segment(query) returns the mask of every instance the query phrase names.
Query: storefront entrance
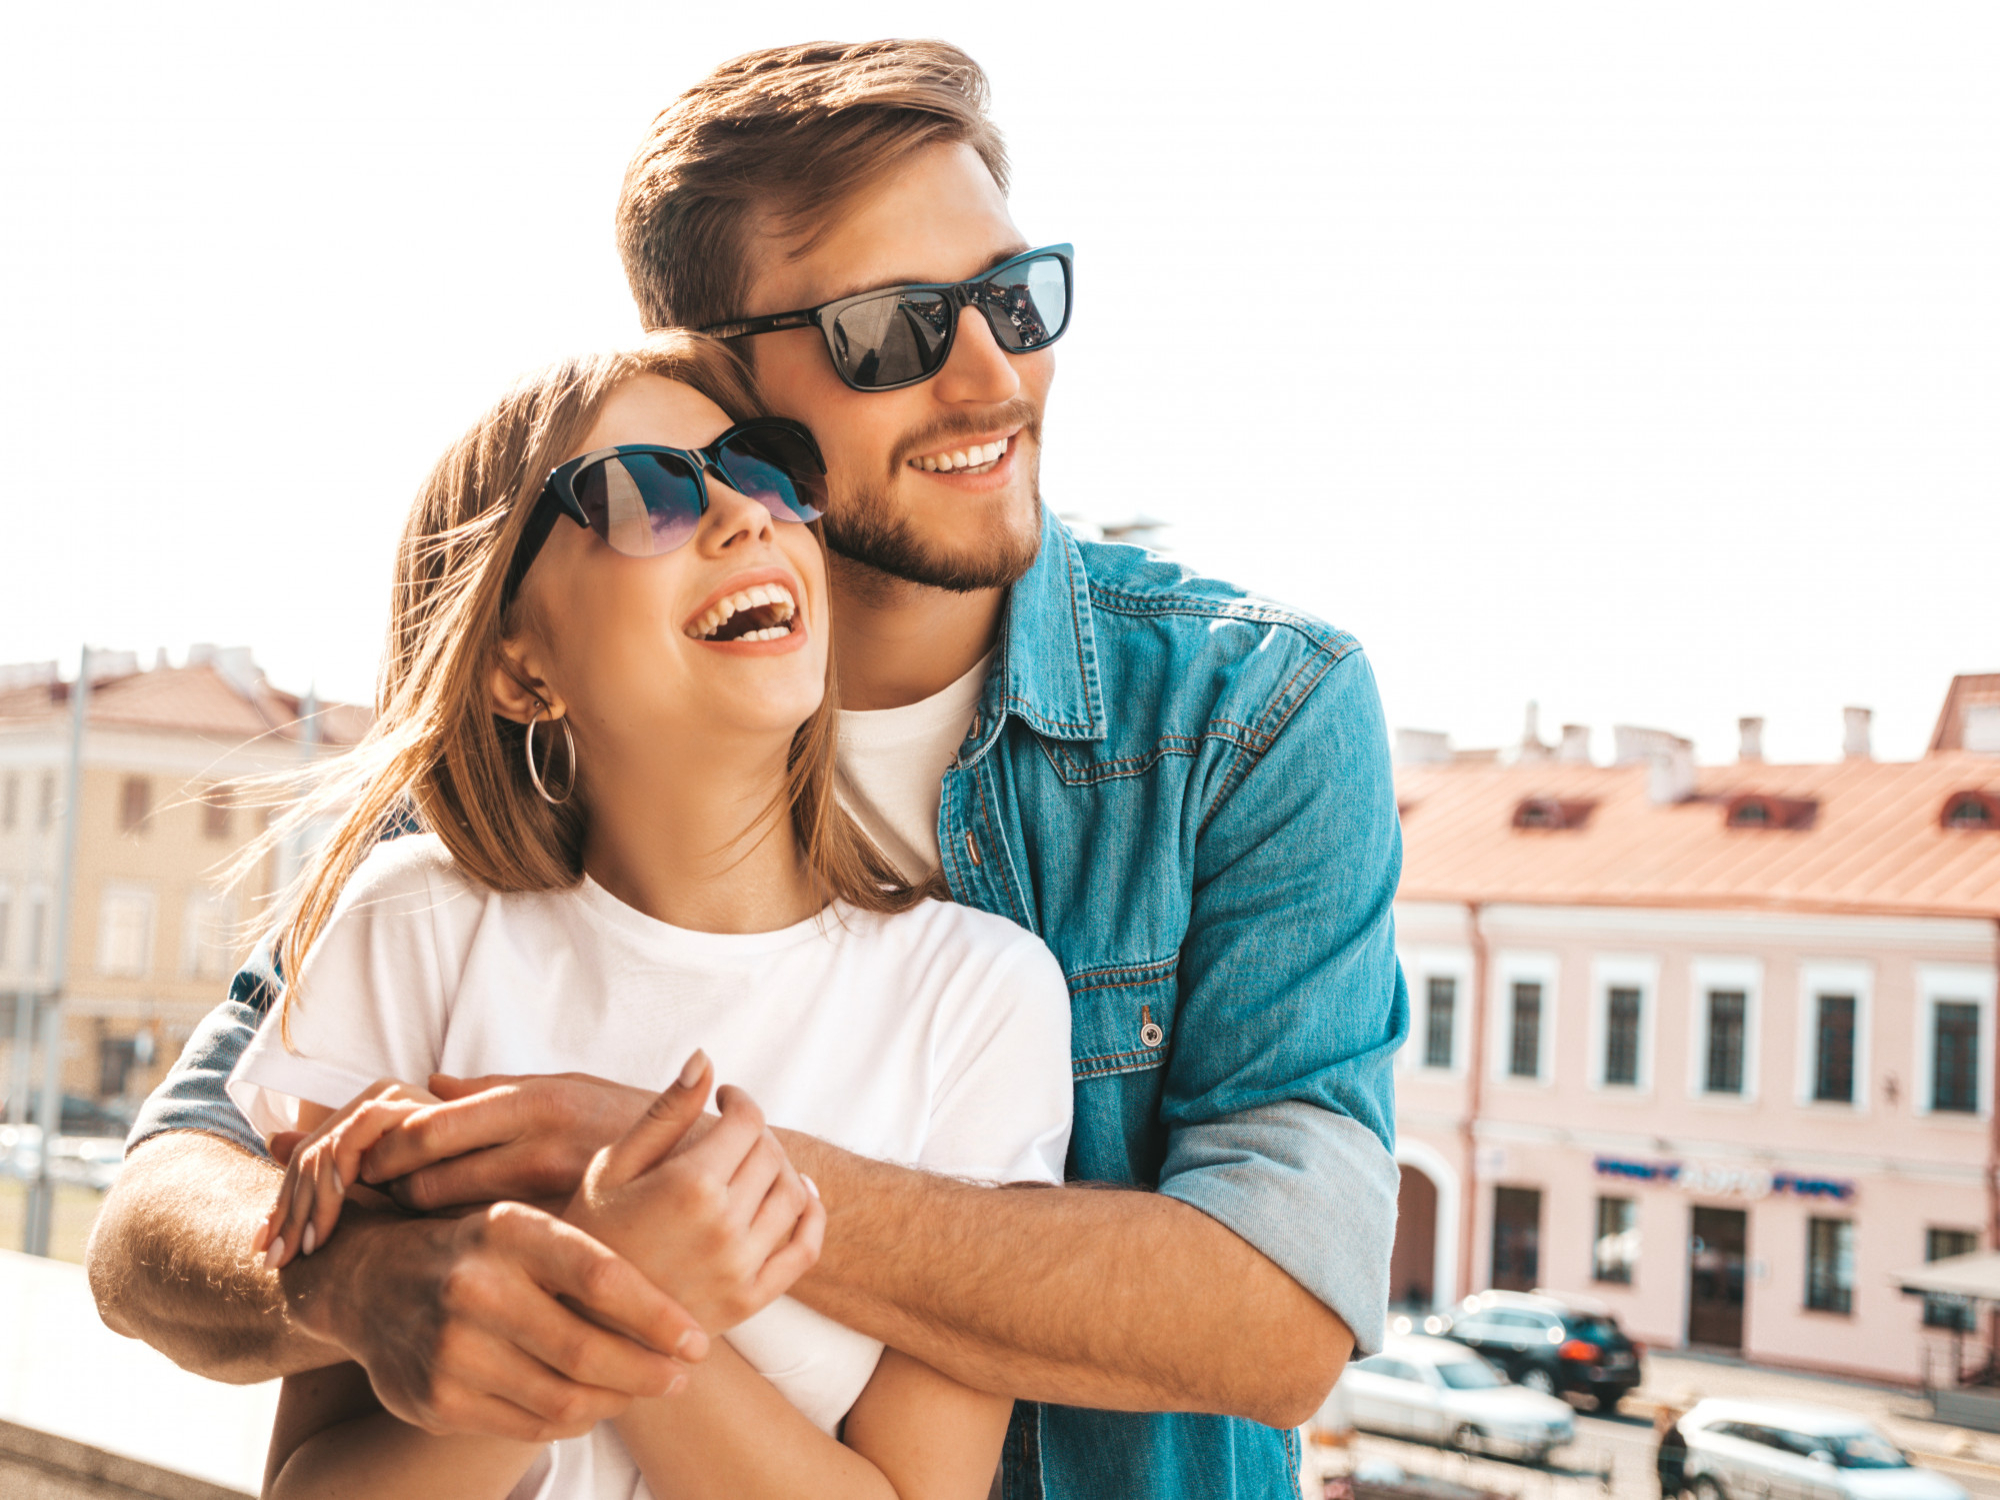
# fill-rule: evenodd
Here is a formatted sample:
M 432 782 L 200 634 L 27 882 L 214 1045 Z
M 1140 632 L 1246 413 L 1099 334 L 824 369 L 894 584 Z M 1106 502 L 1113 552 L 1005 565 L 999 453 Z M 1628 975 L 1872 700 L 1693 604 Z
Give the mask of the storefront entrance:
M 1537 1189 L 1497 1187 L 1495 1191 L 1491 1262 L 1491 1283 L 1497 1289 L 1527 1291 L 1537 1285 L 1539 1278 L 1539 1234 L 1541 1210 L 1541 1193 Z
M 1745 1211 L 1697 1206 L 1692 1209 L 1687 1343 L 1736 1351 L 1742 1348 L 1747 1234 L 1747 1217 Z
M 1429 1311 L 1437 1299 L 1434 1284 L 1439 1191 L 1429 1176 L 1420 1169 L 1401 1163 L 1397 1222 L 1391 1266 L 1390 1303 L 1414 1311 Z

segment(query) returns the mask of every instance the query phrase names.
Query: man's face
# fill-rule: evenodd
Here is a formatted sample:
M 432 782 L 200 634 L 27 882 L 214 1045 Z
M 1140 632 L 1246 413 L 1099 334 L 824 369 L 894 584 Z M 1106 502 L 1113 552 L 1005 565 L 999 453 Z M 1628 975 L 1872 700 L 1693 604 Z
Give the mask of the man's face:
M 831 550 L 886 574 L 941 588 L 965 590 L 1010 584 L 1033 563 L 1040 536 L 1038 477 L 1042 415 L 1055 364 L 1052 349 L 1012 356 L 1000 348 L 981 314 L 963 308 L 949 358 L 939 374 L 920 384 L 886 392 L 855 391 L 841 382 L 817 327 L 764 334 L 748 339 L 756 372 L 773 409 L 810 426 L 829 464 L 831 493 L 824 529 Z M 992 177 L 971 147 L 940 144 L 923 150 L 885 181 L 858 193 L 824 237 L 794 258 L 784 241 L 758 234 L 745 316 L 816 306 L 856 292 L 904 283 L 963 281 L 1027 248 Z M 945 471 L 924 464 L 998 442 L 1006 446 L 998 460 Z

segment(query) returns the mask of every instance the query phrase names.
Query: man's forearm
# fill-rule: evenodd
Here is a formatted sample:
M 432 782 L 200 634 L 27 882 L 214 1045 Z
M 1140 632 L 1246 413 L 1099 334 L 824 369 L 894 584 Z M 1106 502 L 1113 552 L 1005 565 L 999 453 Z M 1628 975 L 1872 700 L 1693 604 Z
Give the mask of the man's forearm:
M 304 1328 L 280 1279 L 250 1250 L 251 1238 L 280 1181 L 277 1168 L 211 1135 L 175 1130 L 145 1141 L 131 1153 L 93 1228 L 85 1260 L 101 1316 L 116 1332 L 145 1341 L 195 1373 L 231 1383 L 251 1383 L 328 1365 L 348 1356 Z M 294 1296 L 309 1295 L 316 1265 L 286 1274 Z
M 795 1163 L 820 1184 L 829 1215 L 820 1263 L 793 1290 L 798 1299 L 976 1388 L 1033 1400 L 1104 1409 L 1221 1411 L 1284 1427 L 1305 1421 L 1332 1386 L 1353 1344 L 1346 1326 L 1324 1304 L 1247 1242 L 1197 1209 L 1154 1192 L 1111 1188 L 990 1189 L 870 1161 L 793 1132 L 779 1132 Z

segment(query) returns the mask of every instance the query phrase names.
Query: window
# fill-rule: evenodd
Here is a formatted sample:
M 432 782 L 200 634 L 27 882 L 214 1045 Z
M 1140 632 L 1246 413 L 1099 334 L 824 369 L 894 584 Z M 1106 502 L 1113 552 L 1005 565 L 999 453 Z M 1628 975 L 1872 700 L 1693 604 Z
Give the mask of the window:
M 1517 981 L 1512 986 L 1511 1037 L 1509 1071 L 1510 1077 L 1539 1078 L 1543 985 L 1535 981 Z
M 1742 1094 L 1744 1078 L 1744 1054 L 1747 996 L 1742 990 L 1711 990 L 1708 995 L 1708 1042 L 1706 1060 L 1706 1091 L 1712 1093 Z
M 29 904 L 25 967 L 29 973 L 39 974 L 44 964 L 47 935 L 47 902 L 44 896 L 35 896 Z
M 120 829 L 124 832 L 135 832 L 141 828 L 151 811 L 151 781 L 144 777 L 125 777 L 121 786 L 120 811 Z
M 1527 1291 L 1539 1281 L 1539 1228 L 1541 1193 L 1537 1189 L 1496 1187 L 1491 1258 L 1492 1283 L 1495 1288 Z M 1507 1318 L 1496 1316 L 1495 1323 L 1504 1323 Z
M 37 821 L 38 830 L 45 831 L 53 828 L 57 803 L 57 779 L 53 773 L 44 773 L 40 781 Z
M 100 905 L 97 963 L 99 974 L 116 977 L 142 977 L 149 970 L 153 917 L 153 901 L 149 892 L 129 889 L 112 889 L 105 892 Z
M 2000 797 L 1981 791 L 1967 791 L 1954 794 L 1946 799 L 1941 815 L 1941 826 L 1947 829 L 1982 831 L 2000 829 Z
M 12 915 L 12 905 L 10 896 L 5 892 L 0 892 L 0 971 L 5 971 L 9 959 Z
M 0 788 L 0 829 L 11 831 L 16 825 L 18 817 L 19 789 L 19 776 L 15 773 L 9 773 L 5 779 L 4 788 Z
M 1449 976 L 1431 976 L 1427 982 L 1427 1006 L 1424 1062 L 1427 1067 L 1449 1069 L 1453 1064 L 1457 980 Z
M 231 834 L 233 798 L 227 787 L 211 787 L 202 798 L 202 830 L 204 837 L 213 840 L 227 840 Z
M 1806 1305 L 1809 1310 L 1851 1314 L 1854 1277 L 1854 1246 L 1853 1225 L 1851 1220 L 1814 1218 L 1809 1220 Z
M 1923 1301 L 1923 1326 L 1968 1332 L 1976 1331 L 1974 1307 L 1968 1299 L 1952 1295 L 1926 1294 Z M 1978 1246 L 1978 1233 L 1972 1230 L 1931 1228 L 1926 1231 L 1926 1263 L 1974 1252 Z
M 1633 1281 L 1639 1254 L 1639 1236 L 1635 1199 L 1621 1197 L 1599 1197 L 1597 1201 L 1596 1234 L 1593 1244 L 1593 1280 L 1628 1285 Z
M 1609 1085 L 1637 1085 L 1639 1078 L 1639 1045 L 1641 993 L 1637 987 L 1615 986 L 1607 992 L 1604 1082 Z
M 1933 1024 L 1932 1111 L 1974 1113 L 1978 1108 L 1977 1070 L 1979 1047 L 1979 1007 L 1975 1002 L 1940 1000 L 1934 1005 Z
M 1746 794 L 1732 800 L 1725 811 L 1725 825 L 1730 828 L 1747 829 L 1797 830 L 1810 829 L 1816 821 L 1818 806 L 1815 800 L 1774 797 L 1761 794 Z
M 205 892 L 190 896 L 184 914 L 181 967 L 185 977 L 200 979 L 223 979 L 232 972 L 234 910 L 227 897 L 219 893 Z
M 1852 1103 L 1854 1099 L 1855 1052 L 1857 1001 L 1854 995 L 1821 994 L 1817 998 L 1817 1013 L 1813 1100 L 1820 1102 Z

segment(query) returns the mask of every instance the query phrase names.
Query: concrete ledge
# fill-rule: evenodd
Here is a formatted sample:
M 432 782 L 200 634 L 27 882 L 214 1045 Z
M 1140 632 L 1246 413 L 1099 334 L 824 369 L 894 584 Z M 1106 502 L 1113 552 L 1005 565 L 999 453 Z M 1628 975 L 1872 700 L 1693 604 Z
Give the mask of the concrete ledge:
M 0 1419 L 0 1491 L 13 1500 L 146 1500 L 250 1500 L 246 1492 L 217 1485 Z

